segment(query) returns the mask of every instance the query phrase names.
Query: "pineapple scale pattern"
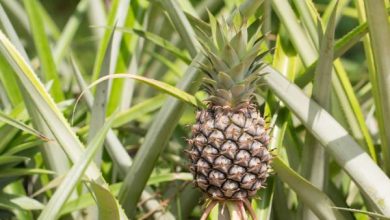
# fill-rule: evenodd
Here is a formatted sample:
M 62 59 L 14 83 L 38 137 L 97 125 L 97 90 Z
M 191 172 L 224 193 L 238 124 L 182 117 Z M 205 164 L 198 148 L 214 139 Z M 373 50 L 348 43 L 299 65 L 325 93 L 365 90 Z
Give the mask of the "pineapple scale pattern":
M 190 169 L 194 177 L 194 181 L 195 185 L 208 194 L 212 199 L 221 200 L 241 200 L 246 198 L 253 197 L 256 193 L 264 184 L 268 175 L 268 168 L 272 157 L 268 150 L 269 138 L 264 120 L 254 105 L 252 104 L 234 111 L 229 108 L 224 108 L 220 106 L 215 106 L 197 112 L 196 122 L 192 127 L 192 137 L 189 141 L 190 147 L 188 154 L 191 162 Z

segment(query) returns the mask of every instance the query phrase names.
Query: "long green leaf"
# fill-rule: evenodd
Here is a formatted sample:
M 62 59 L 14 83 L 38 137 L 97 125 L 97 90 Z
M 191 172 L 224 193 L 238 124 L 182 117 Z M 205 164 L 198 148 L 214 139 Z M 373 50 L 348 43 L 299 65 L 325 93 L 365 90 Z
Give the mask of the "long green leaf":
M 44 205 L 38 201 L 34 199 L 32 199 L 26 196 L 14 195 L 6 193 L 1 193 L 0 196 L 0 206 L 23 210 L 40 210 L 44 208 Z
M 344 211 L 354 213 L 361 213 L 366 215 L 369 216 L 383 220 L 390 220 L 390 217 L 386 217 L 386 216 L 371 212 L 363 211 L 362 210 L 347 208 L 335 207 L 333 208 L 341 211 Z
M 31 197 L 36 197 L 38 195 L 48 191 L 49 190 L 57 187 L 61 184 L 65 177 L 65 175 L 60 175 L 56 177 L 47 184 L 41 188 L 37 191 L 32 194 Z
M 18 86 L 13 72 L 12 69 L 5 60 L 3 56 L 0 56 L 0 67 L 1 65 L 0 74 L 0 82 L 4 87 L 4 89 L 8 98 L 12 104 L 14 106 L 18 105 L 22 100 L 22 97 L 20 91 L 18 90 Z M 1 9 L 1 4 L 0 6 L 0 11 Z M 0 13 L 1 15 L 1 10 Z
M 144 46 L 144 40 L 134 35 L 127 35 L 123 34 L 122 41 L 118 47 L 119 52 L 118 57 L 116 64 L 116 68 L 114 72 L 118 72 L 137 73 L 141 71 L 137 70 L 141 60 L 142 53 Z M 110 115 L 114 111 L 118 109 L 121 110 L 125 109 L 131 106 L 133 99 L 135 85 L 134 81 L 130 79 L 120 80 L 113 81 L 111 88 L 109 99 L 107 107 L 107 114 Z M 139 26 L 139 23 L 146 22 L 148 19 L 146 14 L 150 7 L 129 7 L 126 18 L 123 25 L 125 27 L 133 28 Z
M 303 200 L 306 205 L 321 219 L 345 219 L 337 210 L 333 209 L 334 205 L 330 199 L 325 194 L 301 177 L 290 168 L 279 158 L 275 157 L 272 162 L 272 166 L 275 170 L 280 178 L 286 183 L 297 193 L 299 198 Z
M 93 104 L 91 110 L 91 119 L 89 123 L 90 124 L 88 136 L 88 143 L 90 143 L 101 128 L 103 127 L 106 115 L 106 108 L 108 96 L 109 85 L 109 81 L 105 81 L 99 84 L 96 89 L 94 96 Z M 113 39 L 115 28 L 111 33 L 109 40 L 108 45 L 104 54 L 103 63 L 100 69 L 99 77 L 106 76 L 110 74 L 110 68 L 112 64 L 111 59 Z M 100 148 L 96 154 L 95 163 L 99 166 L 101 165 L 103 149 L 104 148 Z
M 333 49 L 334 35 L 336 24 L 336 13 L 338 4 L 335 4 L 332 15 L 328 24 L 324 35 L 321 39 L 320 45 L 319 61 L 316 68 L 314 81 L 313 84 L 312 98 L 326 110 L 330 111 L 331 84 L 332 80 L 333 56 Z M 327 184 L 328 171 L 327 164 L 327 160 L 324 149 L 318 141 L 309 133 L 307 133 L 305 140 L 304 150 L 302 158 L 303 161 L 302 166 L 302 172 L 309 181 L 320 190 L 324 191 Z M 312 212 L 304 207 L 302 219 L 313 219 L 314 217 Z M 313 112 L 313 119 L 317 112 Z
M 48 140 L 50 139 L 40 132 L 28 126 L 23 123 L 8 116 L 0 111 L 0 121 L 2 121 L 12 126 L 24 131 L 33 135 L 45 141 L 50 141 Z
M 150 32 L 140 30 L 136 29 L 130 30 L 123 28 L 118 28 L 119 31 L 122 31 L 128 33 L 134 33 L 150 41 L 174 54 L 176 56 L 182 59 L 185 63 L 189 64 L 191 61 L 187 54 L 186 54 L 168 41 L 157 35 Z
M 38 12 L 39 12 L 41 17 L 44 22 L 45 20 L 45 33 L 47 33 L 47 35 L 57 40 L 60 36 L 60 31 L 55 22 L 49 14 L 46 9 L 42 4 L 41 1 L 36 1 L 35 3 L 37 7 Z
M 289 82 L 275 70 L 270 67 L 267 67 L 263 70 L 268 74 L 263 78 L 269 87 L 289 108 L 302 122 L 305 126 L 314 136 L 324 146 L 326 150 L 335 160 L 351 177 L 359 187 L 365 194 L 367 198 L 375 204 L 376 208 L 386 215 L 390 215 L 390 180 L 368 155 L 362 149 L 341 125 L 314 101 L 309 99 L 297 86 Z M 311 114 L 312 111 L 317 112 L 316 118 L 312 118 Z M 369 172 L 370 176 L 364 175 Z
M 34 42 L 36 48 L 40 59 L 42 68 L 42 72 L 46 81 L 53 80 L 52 95 L 56 101 L 60 101 L 64 99 L 64 97 L 59 79 L 59 75 L 57 71 L 57 68 L 54 62 L 51 50 L 50 49 L 49 42 L 46 34 L 43 20 L 39 11 L 38 6 L 36 3 L 37 0 L 25 0 L 24 3 L 29 18 L 30 24 L 32 31 Z
M 120 208 L 118 203 L 112 193 L 107 189 L 102 187 L 98 184 L 91 182 L 91 188 L 93 191 L 96 198 L 99 210 L 99 219 L 110 219 L 117 220 L 121 219 L 119 211 Z
M 95 204 L 96 204 L 95 198 L 93 197 L 91 193 L 84 193 L 76 199 L 68 201 L 64 206 L 62 210 L 61 211 L 60 216 L 79 210 L 89 207 Z M 121 184 L 122 183 L 117 183 L 112 185 L 111 186 L 110 184 L 109 189 L 112 194 L 116 196 L 118 194 Z
M 105 76 L 95 81 L 86 88 L 89 89 L 98 84 L 107 80 L 112 79 L 123 78 L 127 78 L 134 79 L 147 84 L 174 97 L 188 104 L 192 105 L 196 107 L 201 107 L 204 105 L 200 100 L 184 91 L 177 88 L 161 81 L 151 79 L 141 76 L 130 74 L 123 74 L 119 73 L 119 74 Z M 80 95 L 76 101 L 76 106 L 79 101 L 82 97 L 86 91 L 85 89 Z
M 69 197 L 76 186 L 77 183 L 81 181 L 84 173 L 92 161 L 94 156 L 97 151 L 101 146 L 105 138 L 106 134 L 110 127 L 112 122 L 112 118 L 100 130 L 88 146 L 86 150 L 76 163 L 72 167 L 46 206 L 43 210 L 38 219 L 56 219 L 59 215 L 61 209 Z M 117 208 L 118 215 L 119 217 L 119 212 Z M 119 219 L 118 217 L 113 219 Z M 112 216 L 115 217 L 115 215 Z
M 21 162 L 29 160 L 31 158 L 20 156 L 6 156 L 2 155 L 1 157 L 0 155 L 0 167 L 4 165 L 13 164 L 17 164 Z
M 335 42 L 333 59 L 334 58 L 335 59 L 340 57 L 344 54 L 350 49 L 354 46 L 361 41 L 361 40 L 368 32 L 368 25 L 365 21 L 354 28 Z M 296 84 L 302 87 L 306 85 L 313 79 L 314 73 L 315 68 L 319 59 L 318 59 L 308 67 L 303 74 L 300 75 L 294 80 Z M 207 30 L 209 29 L 209 26 L 207 26 L 203 27 Z M 388 8 L 387 11 L 390 12 L 390 8 Z
M 390 175 L 390 127 L 387 122 L 390 121 L 390 113 L 389 115 L 390 107 L 390 63 L 388 59 L 390 56 L 390 25 L 384 1 L 365 1 L 364 5 L 366 9 L 369 34 L 371 38 L 371 44 L 375 67 L 377 72 L 375 79 L 379 98 L 375 103 L 378 117 L 378 122 L 380 130 L 381 142 L 381 147 L 383 154 L 384 163 L 386 172 Z
M 42 169 L 26 168 L 11 168 L 7 169 L 4 169 L 0 171 L 0 178 L 9 177 L 21 176 L 25 175 L 42 174 L 55 174 L 54 172 Z
M 1 2 L 8 11 L 20 22 L 21 26 L 25 31 L 29 33 L 31 32 L 30 29 L 29 24 L 28 17 L 23 9 L 23 8 L 19 2 L 20 1 L 6 0 L 2 0 Z
M 23 185 L 22 181 L 15 181 L 8 185 L 3 189 L 3 192 L 9 195 L 14 195 L 15 197 L 13 201 L 21 207 L 24 207 L 21 209 L 13 209 L 12 211 L 17 219 L 24 220 L 33 220 L 33 216 L 31 212 L 32 211 L 26 210 L 29 208 L 35 209 L 36 208 L 41 208 L 38 206 L 44 206 L 40 202 L 26 196 L 26 191 Z M 9 202 L 10 201 L 12 199 L 8 199 Z
M 124 111 L 118 113 L 115 118 L 113 124 L 113 128 L 119 127 L 136 119 L 145 114 L 155 110 L 161 107 L 164 101 L 165 100 L 163 95 L 159 95 L 152 98 L 146 100 Z
M 366 125 L 364 117 L 358 101 L 355 95 L 351 84 L 347 76 L 346 72 L 343 68 L 339 60 L 335 60 L 335 67 L 338 78 L 333 80 L 333 86 L 335 89 L 336 93 L 345 115 L 347 115 L 348 122 L 353 135 L 365 146 L 366 146 L 372 158 L 376 161 L 377 159 L 372 139 Z M 368 27 L 367 23 L 363 23 L 337 41 L 334 50 L 334 59 L 340 56 L 349 48 L 359 42 L 362 37 L 368 32 Z M 307 84 L 314 74 L 314 69 L 317 64 L 316 62 L 309 66 L 305 73 L 298 77 L 295 81 L 298 85 L 302 87 Z M 312 22 L 305 19 L 304 22 L 307 26 L 313 25 Z M 314 41 L 318 37 L 311 32 L 309 33 Z M 305 3 L 299 2 L 299 4 L 305 4 Z M 314 14 L 318 13 L 314 10 Z M 371 56 L 367 56 L 369 60 Z M 343 1 L 344 4 L 347 1 Z M 306 3 L 310 4 L 310 2 Z
M 125 148 L 121 143 L 119 139 L 114 132 L 110 129 L 107 134 L 106 142 L 107 150 L 115 165 L 118 167 L 119 173 L 121 176 L 125 176 L 126 173 L 132 164 L 132 160 L 125 149 Z M 81 74 L 77 66 L 72 59 L 77 80 L 80 86 L 85 92 L 85 97 L 88 107 L 91 108 L 93 101 L 93 97 L 87 88 L 87 86 L 83 79 Z M 147 189 L 142 193 L 141 198 L 142 200 L 146 200 L 145 205 L 147 209 L 154 210 L 161 210 L 162 208 L 161 204 L 154 200 L 149 198 L 150 196 L 150 190 Z M 174 218 L 170 212 L 166 211 L 160 216 L 158 211 L 155 215 L 168 219 L 172 219 Z M 117 117 L 114 114 L 114 122 Z
M 286 1 L 278 1 L 272 0 L 272 6 L 274 10 L 286 28 L 288 34 L 295 49 L 300 55 L 305 66 L 309 66 L 315 61 L 318 56 L 317 52 L 313 44 L 305 33 L 303 28 L 298 24 L 297 20 L 298 20 L 288 2 Z
M 147 184 L 149 185 L 158 184 L 164 182 L 172 181 L 177 180 L 190 181 L 194 178 L 193 177 L 191 173 L 167 173 L 169 174 L 164 174 L 153 176 L 148 180 Z
M 59 39 L 53 52 L 54 60 L 57 65 L 59 65 L 66 51 L 69 47 L 76 32 L 78 27 L 80 26 L 82 19 L 87 9 L 88 5 L 90 2 L 90 0 L 81 0 L 78 4 L 75 11 L 72 15 L 68 20 L 66 25 L 65 26 Z
M 130 0 L 114 0 L 111 5 L 106 25 L 111 26 L 117 25 L 118 26 L 124 26 L 124 24 L 129 6 Z M 112 30 L 107 29 L 104 33 L 99 45 L 95 60 L 93 71 L 92 79 L 97 79 L 102 67 L 106 50 L 109 44 L 110 39 Z M 110 72 L 115 72 L 115 69 L 119 55 L 119 48 L 122 37 L 122 33 L 114 33 L 114 39 L 113 41 L 115 45 L 111 46 L 113 47 L 112 56 L 113 60 L 110 61 L 114 64 L 110 68 Z
M 74 162 L 78 161 L 84 150 L 84 147 L 79 140 L 59 110 L 56 105 L 34 73 L 30 66 L 24 61 L 22 57 L 0 30 L 0 51 L 7 59 L 14 69 L 24 88 L 30 92 L 30 101 L 33 102 L 37 110 L 45 121 L 53 134 L 56 140 L 67 154 L 70 159 Z M 91 164 L 86 172 L 86 176 L 91 180 L 99 181 L 103 184 L 105 182 L 95 164 Z
M 28 94 L 21 85 L 21 84 L 14 72 L 15 71 L 10 71 L 11 76 L 7 76 L 7 81 L 14 81 L 8 84 L 15 86 L 19 91 L 15 93 L 15 95 L 19 94 L 23 97 L 24 103 L 31 118 L 33 126 L 38 130 L 42 132 L 47 136 L 52 137 L 52 133 L 32 103 L 30 98 Z M 62 150 L 57 142 L 52 141 L 43 143 L 44 147 L 40 149 L 44 158 L 46 162 L 47 167 L 58 173 L 62 173 L 68 170 L 68 159 L 65 154 Z M 3 24 L 4 29 L 14 45 L 25 60 L 27 65 L 32 66 L 30 62 L 29 64 L 29 59 L 17 34 L 8 18 L 5 13 L 1 15 L 1 21 Z M 21 103 L 17 106 L 23 106 Z
M 0 47 L 1 51 L 13 67 L 24 88 L 29 91 L 32 101 L 39 112 L 43 117 L 51 130 L 57 141 L 64 149 L 64 150 L 73 161 L 77 161 L 84 147 L 74 133 L 60 111 L 59 110 L 53 100 L 46 91 L 42 84 L 38 79 L 31 68 L 23 59 L 13 46 L 0 30 Z M 95 167 L 89 174 L 95 178 L 99 176 L 99 173 Z
M 343 84 L 343 89 L 337 91 L 337 97 L 345 96 L 348 102 L 340 102 L 343 106 L 343 111 L 354 113 L 348 119 L 349 126 L 350 126 L 354 136 L 358 139 L 364 138 L 365 144 L 363 145 L 374 159 L 376 161 L 376 156 L 374 147 L 371 138 L 364 120 L 363 114 L 353 90 L 352 86 L 347 77 L 345 71 L 340 62 L 341 61 L 335 60 L 335 71 L 338 77 L 333 80 L 332 85 Z M 301 35 L 306 36 L 303 30 L 299 28 L 299 25 L 291 7 L 286 1 L 273 1 L 273 7 L 284 24 L 290 35 L 293 45 L 300 55 L 305 66 L 310 66 L 316 60 L 316 56 L 313 57 L 313 52 L 317 53 L 311 46 L 310 48 L 311 43 L 307 37 L 301 38 Z M 299 48 L 302 45 L 306 45 L 304 50 Z M 318 36 L 310 36 L 314 38 Z M 299 29 L 294 29 L 295 26 Z
M 197 55 L 199 46 L 197 41 L 195 37 L 195 33 L 193 29 L 187 27 L 190 27 L 190 24 L 177 2 L 169 0 L 162 0 L 161 3 L 166 11 L 167 11 L 169 15 L 172 22 L 174 23 L 175 27 L 178 31 L 182 38 L 182 40 L 187 47 L 187 49 L 192 57 L 195 57 Z
M 61 211 L 61 216 L 69 213 L 89 207 L 95 204 L 95 200 L 93 197 L 91 193 L 86 193 L 84 194 L 83 194 L 78 198 L 74 200 L 68 201 Z M 144 200 L 145 199 L 153 201 L 151 198 L 152 194 L 147 193 L 143 193 L 142 197 L 144 202 L 145 201 L 145 207 L 150 210 L 154 211 L 161 210 L 162 206 L 157 206 L 158 201 L 154 201 L 155 202 L 151 203 Z M 122 185 L 122 183 L 117 183 L 109 186 L 109 191 L 110 191 L 112 195 L 117 196 Z M 156 215 L 160 212 L 156 212 L 154 216 L 154 218 L 159 219 L 175 219 L 174 216 L 165 214 L 161 215 L 162 214 Z
M 168 98 L 164 105 L 156 116 L 145 138 L 145 141 L 135 157 L 133 164 L 130 170 L 127 174 L 123 185 L 119 194 L 119 199 L 122 205 L 130 216 L 134 216 L 135 207 L 143 189 L 145 186 L 150 174 L 153 170 L 154 164 L 164 147 L 168 142 L 170 136 L 179 120 L 179 117 L 184 110 L 184 102 L 177 100 L 179 99 Z M 199 84 L 199 78 L 198 70 L 192 66 L 185 73 L 186 77 L 179 83 L 178 88 L 190 92 L 194 93 Z M 198 56 L 193 60 L 193 65 L 198 65 L 199 62 L 202 62 L 203 56 Z M 132 178 L 136 176 L 139 178 Z
M 8 155 L 16 155 L 21 152 L 29 150 L 38 146 L 44 143 L 42 142 L 44 141 L 38 140 L 34 141 L 28 141 L 28 142 L 17 145 L 9 149 L 2 154 L 3 156 Z
M 318 35 L 317 26 L 322 24 L 315 23 L 316 21 L 317 20 L 313 19 L 313 15 L 310 10 L 309 7 L 311 6 L 307 5 L 312 3 L 308 1 L 305 1 L 293 0 L 294 4 L 297 8 L 301 17 L 302 22 L 305 27 L 308 31 L 310 36 L 314 36 Z M 312 38 L 314 45 L 318 48 L 319 44 L 320 46 L 319 40 L 318 38 Z

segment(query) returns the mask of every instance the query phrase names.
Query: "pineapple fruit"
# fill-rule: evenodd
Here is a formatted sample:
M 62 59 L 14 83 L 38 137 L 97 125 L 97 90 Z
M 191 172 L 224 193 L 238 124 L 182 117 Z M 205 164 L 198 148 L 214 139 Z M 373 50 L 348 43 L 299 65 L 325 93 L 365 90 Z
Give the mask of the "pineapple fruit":
M 262 59 L 267 52 L 261 53 L 262 37 L 259 30 L 249 38 L 247 23 L 240 15 L 235 15 L 235 20 L 231 22 L 225 21 L 220 22 L 210 15 L 211 32 L 207 33 L 200 28 L 196 29 L 199 40 L 208 62 L 204 64 L 199 64 L 205 75 L 203 86 L 209 96 L 206 100 L 207 108 L 197 111 L 196 122 L 192 127 L 192 137 L 188 140 L 190 148 L 187 152 L 190 160 L 190 169 L 194 177 L 194 183 L 199 188 L 213 201 L 246 201 L 256 195 L 257 190 L 264 186 L 268 174 L 268 170 L 272 156 L 268 149 L 270 139 L 265 121 L 261 115 L 254 100 L 254 92 L 257 80 L 261 77 L 259 71 L 264 65 Z

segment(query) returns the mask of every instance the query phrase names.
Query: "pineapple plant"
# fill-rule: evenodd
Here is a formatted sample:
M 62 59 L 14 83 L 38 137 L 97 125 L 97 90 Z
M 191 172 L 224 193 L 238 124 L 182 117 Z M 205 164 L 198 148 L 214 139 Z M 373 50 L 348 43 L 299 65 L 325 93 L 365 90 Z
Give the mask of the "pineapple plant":
M 198 110 L 196 114 L 196 122 L 192 127 L 192 137 L 188 140 L 189 146 L 188 153 L 195 186 L 202 190 L 209 199 L 210 203 L 207 213 L 211 210 L 210 206 L 228 201 L 245 206 L 250 211 L 249 199 L 255 196 L 257 191 L 264 186 L 268 175 L 268 170 L 272 156 L 269 151 L 268 147 L 270 139 L 266 122 L 258 110 L 258 105 L 254 100 L 254 94 L 256 83 L 261 76 L 260 71 L 264 64 L 262 58 L 269 52 L 262 50 L 263 37 L 259 29 L 253 36 L 248 36 L 248 27 L 246 19 L 237 13 L 232 21 L 224 20 L 218 21 L 210 15 L 211 33 L 205 33 L 200 27 L 196 31 L 207 61 L 199 65 L 205 76 L 203 83 L 204 90 L 209 96 L 205 101 L 208 108 Z M 255 218 L 252 212 L 252 218 Z

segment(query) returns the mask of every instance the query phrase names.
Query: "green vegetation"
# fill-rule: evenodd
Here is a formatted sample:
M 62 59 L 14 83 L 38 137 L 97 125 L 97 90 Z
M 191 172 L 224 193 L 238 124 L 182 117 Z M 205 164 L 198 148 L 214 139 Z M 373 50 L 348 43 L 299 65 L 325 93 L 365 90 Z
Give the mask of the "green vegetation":
M 231 1 L 215 0 L 82 0 L 78 1 L 0 0 L 0 219 L 201 219 L 260 219 L 305 219 L 343 219 L 347 220 L 390 219 L 390 41 L 389 2 L 384 0 L 235 0 Z M 247 189 L 246 173 L 229 176 L 231 164 L 223 164 L 224 172 L 210 174 L 218 165 L 214 151 L 220 156 L 229 153 L 234 164 L 245 163 L 238 158 L 249 151 L 251 161 L 257 161 L 259 151 L 243 146 L 262 142 L 261 155 L 271 153 L 273 157 L 269 167 L 266 187 L 261 187 L 267 175 L 261 172 L 254 180 L 262 183 Z M 225 125 L 241 124 L 239 130 L 255 139 L 256 135 L 250 132 L 254 125 L 265 129 L 257 136 L 266 137 L 267 141 L 243 141 L 232 131 L 223 128 L 224 138 L 232 135 L 230 147 L 246 151 L 222 151 L 217 140 L 208 135 L 207 143 L 213 146 L 206 151 L 195 137 L 208 132 L 203 121 L 215 124 L 225 116 L 232 117 Z M 241 165 L 248 173 L 268 168 L 268 158 L 255 166 Z M 210 167 L 199 170 L 198 160 L 208 161 Z M 258 121 L 252 126 L 242 122 L 249 118 Z M 240 178 L 237 190 L 231 178 Z M 244 119 L 236 121 L 242 112 L 248 112 Z M 231 183 L 229 191 L 223 188 L 224 183 Z M 232 198 L 239 198 L 241 202 L 232 202 Z

